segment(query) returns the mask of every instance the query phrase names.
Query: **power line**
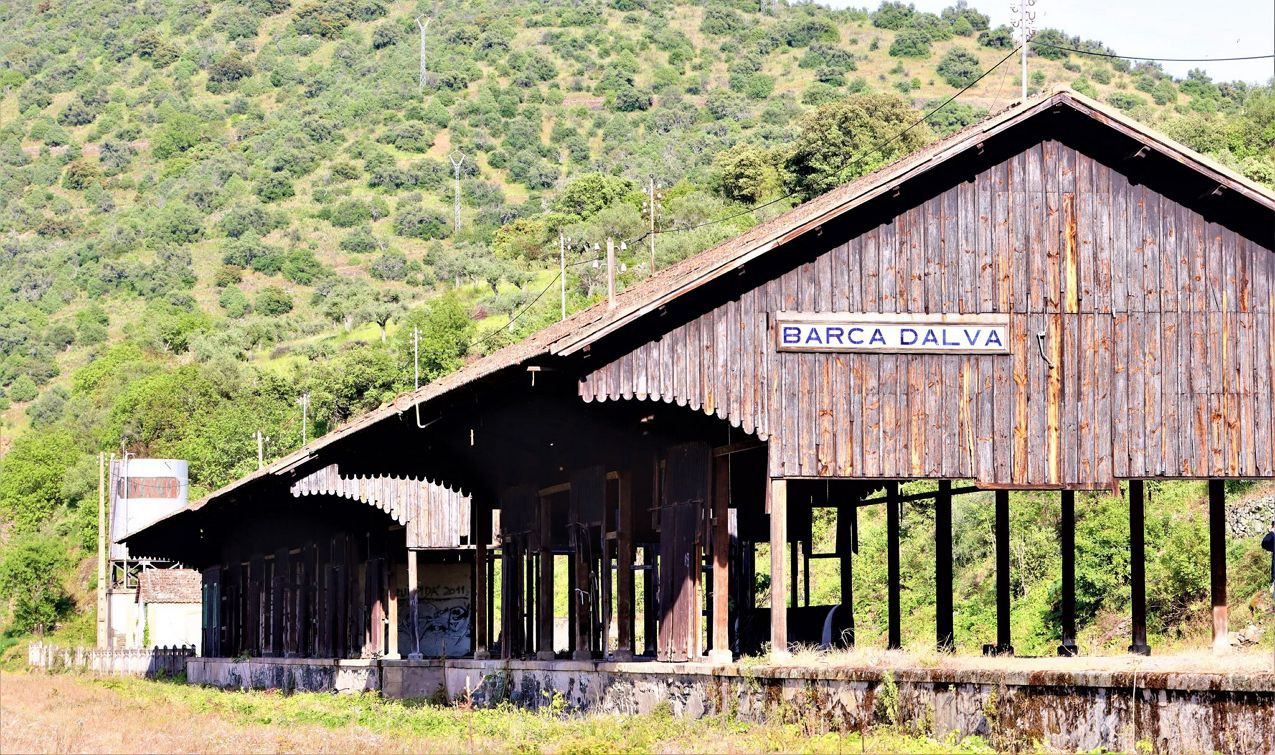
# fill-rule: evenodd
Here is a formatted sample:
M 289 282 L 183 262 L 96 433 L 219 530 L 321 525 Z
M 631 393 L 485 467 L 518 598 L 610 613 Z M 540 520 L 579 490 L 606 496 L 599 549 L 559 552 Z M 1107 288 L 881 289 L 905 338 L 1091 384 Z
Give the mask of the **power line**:
M 849 165 L 855 165 L 867 157 L 887 147 L 924 122 L 976 85 L 1019 51 L 1021 46 L 1016 48 L 990 68 L 983 72 L 974 80 L 889 139 L 861 153 L 851 162 L 841 164 L 843 169 Z M 728 221 L 778 203 L 797 194 L 795 190 L 782 196 L 725 217 L 687 227 L 654 231 L 658 233 L 667 233 L 692 230 Z M 560 271 L 531 301 L 509 319 L 504 327 L 496 329 L 474 342 L 475 347 L 481 346 L 493 338 L 504 329 L 508 328 L 534 306 L 559 280 L 564 274 Z M 567 267 L 575 267 L 599 261 L 603 258 L 599 257 L 570 263 Z M 648 231 L 633 239 L 624 241 L 623 244 L 635 244 L 645 239 L 652 231 Z
M 967 92 L 1008 60 L 1020 50 L 1021 44 L 994 65 L 980 74 L 976 79 L 889 139 L 861 153 L 852 160 L 841 163 L 840 169 L 859 164 L 865 158 L 882 150 L 899 139 L 930 118 L 949 104 Z M 655 231 L 659 233 L 669 233 L 693 230 L 735 219 L 792 197 L 799 192 L 795 190 L 780 197 L 721 218 L 686 227 Z
M 1130 56 L 1068 47 L 1033 41 L 1032 44 L 1036 46 L 1065 51 L 1078 54 L 1117 59 L 1141 61 L 1166 62 L 1222 62 L 1256 60 L 1275 58 L 1275 54 L 1214 58 L 1180 58 L 1145 56 Z

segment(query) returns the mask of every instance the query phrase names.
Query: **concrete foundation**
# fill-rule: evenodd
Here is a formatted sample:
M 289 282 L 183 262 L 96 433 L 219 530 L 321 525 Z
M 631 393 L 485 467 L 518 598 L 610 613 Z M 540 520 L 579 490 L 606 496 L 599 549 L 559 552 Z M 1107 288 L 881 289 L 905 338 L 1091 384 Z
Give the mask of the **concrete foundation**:
M 506 701 L 531 709 L 549 704 L 559 693 L 570 708 L 580 711 L 644 714 L 664 704 L 683 716 L 728 715 L 747 720 L 796 722 L 811 731 L 854 731 L 885 722 L 935 737 L 980 735 L 999 749 L 1038 743 L 1047 748 L 1067 751 L 1099 748 L 1132 751 L 1138 741 L 1147 741 L 1158 751 L 1213 751 L 1265 753 L 1275 751 L 1275 673 L 1242 674 L 1019 671 L 956 669 L 907 669 L 894 672 L 860 668 L 685 664 L 451 660 L 441 661 L 271 659 L 236 660 L 191 658 L 186 669 L 189 682 L 226 687 L 350 692 L 378 690 L 386 696 L 453 700 L 471 697 L 480 707 Z

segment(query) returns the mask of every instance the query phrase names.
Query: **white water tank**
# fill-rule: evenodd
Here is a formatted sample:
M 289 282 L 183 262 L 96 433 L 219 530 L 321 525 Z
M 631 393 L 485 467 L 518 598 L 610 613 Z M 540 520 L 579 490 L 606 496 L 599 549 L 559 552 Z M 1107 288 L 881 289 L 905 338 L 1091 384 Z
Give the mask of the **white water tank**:
M 126 546 L 118 543 L 120 539 L 168 515 L 185 508 L 188 501 L 188 464 L 185 460 L 138 458 L 130 458 L 112 461 L 110 483 L 110 560 L 128 560 L 130 555 Z M 133 558 L 144 557 L 148 554 L 133 554 Z

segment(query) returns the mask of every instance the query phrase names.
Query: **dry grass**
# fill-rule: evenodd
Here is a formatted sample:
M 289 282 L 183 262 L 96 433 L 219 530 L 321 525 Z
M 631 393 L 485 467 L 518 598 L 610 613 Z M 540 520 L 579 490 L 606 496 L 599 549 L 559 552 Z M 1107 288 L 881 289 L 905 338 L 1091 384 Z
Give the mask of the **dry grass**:
M 724 717 L 689 720 L 674 718 L 667 709 L 646 716 L 572 715 L 566 712 L 535 713 L 507 708 L 483 710 L 425 704 L 419 701 L 392 701 L 373 696 L 227 691 L 154 681 L 3 673 L 0 677 L 0 753 L 37 752 L 562 752 L 671 752 L 694 753 L 786 752 L 990 752 L 979 737 L 941 742 L 884 729 L 848 733 L 814 730 L 796 723 L 756 725 Z
M 287 726 L 243 723 L 214 712 L 197 712 L 182 703 L 147 697 L 131 697 L 120 690 L 96 684 L 84 678 L 69 676 L 49 676 L 3 673 L 0 677 L 0 753 L 54 752 L 58 753 L 99 752 L 103 753 L 186 752 L 235 753 L 248 752 L 389 752 L 425 750 L 413 740 L 373 733 L 358 727 L 333 729 L 317 725 Z

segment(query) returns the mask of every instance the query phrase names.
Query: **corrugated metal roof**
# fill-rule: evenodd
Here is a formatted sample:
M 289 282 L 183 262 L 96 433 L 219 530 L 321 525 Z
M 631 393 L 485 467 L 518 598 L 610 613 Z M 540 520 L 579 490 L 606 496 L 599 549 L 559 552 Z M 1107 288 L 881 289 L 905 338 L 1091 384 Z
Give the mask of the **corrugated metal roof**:
M 252 474 L 214 492 L 192 504 L 189 510 L 197 509 L 260 478 L 284 473 L 312 459 L 317 451 L 345 437 L 505 369 L 520 367 L 537 357 L 566 356 L 597 342 L 681 295 L 730 272 L 805 233 L 917 177 L 992 137 L 1053 108 L 1067 107 L 1133 139 L 1271 211 L 1275 211 L 1275 192 L 1230 170 L 1111 108 L 1064 88 L 1044 96 L 1011 105 L 981 121 L 845 185 L 802 204 L 742 234 L 669 267 L 617 295 L 614 307 L 603 301 L 533 334 L 520 342 L 501 349 L 427 385 L 404 394 Z

